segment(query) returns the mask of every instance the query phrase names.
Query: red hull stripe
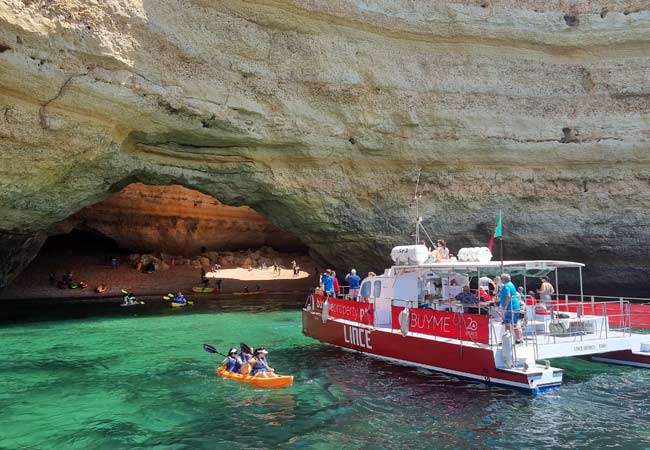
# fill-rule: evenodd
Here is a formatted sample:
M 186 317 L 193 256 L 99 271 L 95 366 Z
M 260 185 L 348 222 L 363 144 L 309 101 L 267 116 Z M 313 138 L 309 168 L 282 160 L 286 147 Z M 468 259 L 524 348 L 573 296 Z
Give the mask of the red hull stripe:
M 534 389 L 531 385 L 527 374 L 497 369 L 492 349 L 475 346 L 461 346 L 455 343 L 408 335 L 404 337 L 399 334 L 365 327 L 346 324 L 338 321 L 330 320 L 323 324 L 319 315 L 303 310 L 303 333 L 321 341 L 343 348 L 401 364 L 415 366 L 482 381 L 530 390 Z M 539 376 L 532 373 L 531 378 Z

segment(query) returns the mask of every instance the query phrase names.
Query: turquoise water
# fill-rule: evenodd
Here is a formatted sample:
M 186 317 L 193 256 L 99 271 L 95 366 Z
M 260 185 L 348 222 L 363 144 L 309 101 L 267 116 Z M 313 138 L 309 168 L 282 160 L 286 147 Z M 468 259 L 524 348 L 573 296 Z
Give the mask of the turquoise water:
M 113 310 L 69 320 L 56 316 L 41 322 L 6 322 L 0 326 L 0 449 L 184 449 L 295 448 L 314 449 L 525 448 L 607 448 L 638 449 L 650 448 L 648 401 L 650 371 L 602 365 L 574 359 L 554 362 L 568 370 L 562 388 L 536 397 L 391 364 L 338 350 L 302 336 L 299 309 L 284 309 L 256 304 L 243 310 L 206 307 L 172 313 L 158 305 L 134 312 Z M 296 375 L 294 387 L 280 390 L 257 389 L 215 376 L 214 370 L 221 358 L 202 351 L 204 341 L 222 350 L 241 341 L 270 348 L 269 361 L 278 371 Z M 84 306 L 77 306 L 77 316 L 84 316 Z

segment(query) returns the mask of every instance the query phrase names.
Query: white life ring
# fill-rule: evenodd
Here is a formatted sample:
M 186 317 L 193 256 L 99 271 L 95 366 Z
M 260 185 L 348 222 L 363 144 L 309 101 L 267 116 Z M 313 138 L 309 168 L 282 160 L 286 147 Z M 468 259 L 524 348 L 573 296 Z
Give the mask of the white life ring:
M 398 321 L 400 325 L 400 331 L 403 336 L 407 336 L 409 329 L 409 314 L 410 316 L 409 308 L 406 308 L 400 312 L 398 317 Z
M 324 324 L 326 324 L 328 320 L 329 314 L 329 303 L 327 300 L 323 303 L 321 317 L 323 325 Z

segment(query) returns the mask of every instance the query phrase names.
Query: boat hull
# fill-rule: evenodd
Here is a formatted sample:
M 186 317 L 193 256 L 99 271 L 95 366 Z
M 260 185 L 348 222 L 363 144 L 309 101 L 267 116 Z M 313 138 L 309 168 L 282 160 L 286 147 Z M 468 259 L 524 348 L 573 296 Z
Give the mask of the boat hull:
M 594 361 L 612 364 L 623 365 L 642 368 L 650 369 L 650 354 L 646 352 L 645 354 L 638 352 L 634 352 L 630 350 L 624 350 L 598 354 L 592 355 L 590 358 Z
M 538 367 L 525 373 L 496 367 L 495 359 L 495 350 L 488 346 L 461 345 L 458 340 L 446 339 L 434 339 L 412 335 L 402 336 L 399 332 L 388 329 L 377 329 L 360 324 L 352 324 L 337 320 L 329 320 L 324 324 L 320 313 L 302 310 L 303 334 L 324 342 L 346 349 L 359 352 L 400 364 L 420 367 L 483 382 L 521 389 L 531 393 L 536 393 L 560 386 L 562 378 L 562 370 L 558 369 Z

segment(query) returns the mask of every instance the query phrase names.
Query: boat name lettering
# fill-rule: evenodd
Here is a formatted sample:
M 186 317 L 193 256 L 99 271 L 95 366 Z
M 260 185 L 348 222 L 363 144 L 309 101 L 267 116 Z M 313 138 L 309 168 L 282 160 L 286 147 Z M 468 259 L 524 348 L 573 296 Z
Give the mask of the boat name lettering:
M 346 343 L 368 349 L 372 349 L 370 337 L 370 331 L 357 328 L 352 326 L 344 325 L 343 327 L 344 339 Z
M 587 351 L 594 350 L 596 349 L 596 345 L 581 345 L 579 346 L 574 346 L 574 351 Z
M 445 333 L 449 333 L 449 328 L 451 325 L 451 317 L 438 316 L 428 315 L 420 315 L 412 311 L 410 323 L 410 327 L 416 329 L 427 329 L 432 331 L 439 330 Z

